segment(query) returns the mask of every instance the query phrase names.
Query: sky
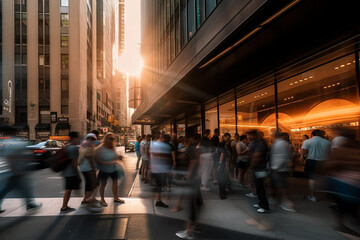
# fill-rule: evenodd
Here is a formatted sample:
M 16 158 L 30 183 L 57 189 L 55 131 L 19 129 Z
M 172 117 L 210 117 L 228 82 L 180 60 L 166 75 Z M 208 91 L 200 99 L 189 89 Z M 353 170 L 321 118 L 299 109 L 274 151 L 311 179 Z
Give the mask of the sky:
M 140 0 L 125 0 L 125 49 L 124 53 L 120 56 L 119 63 L 119 68 L 122 73 L 127 73 L 131 75 L 139 75 L 143 64 L 140 54 L 141 32 L 141 15 Z

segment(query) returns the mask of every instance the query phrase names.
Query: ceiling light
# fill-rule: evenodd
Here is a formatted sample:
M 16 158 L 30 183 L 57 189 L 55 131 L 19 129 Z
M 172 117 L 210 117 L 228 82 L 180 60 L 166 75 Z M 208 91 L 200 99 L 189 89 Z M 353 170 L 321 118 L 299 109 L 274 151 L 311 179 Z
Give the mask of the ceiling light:
M 336 70 L 337 70 L 340 68 L 338 67 L 333 68 Z
M 308 77 L 311 79 L 314 77 L 312 76 Z
M 324 89 L 328 88 L 326 87 L 325 85 Z
M 344 63 L 343 65 L 339 66 L 341 67 L 345 67 Z
M 290 83 L 290 85 L 293 85 L 293 83 Z
M 346 62 L 346 65 L 350 65 L 351 63 L 352 62 L 348 62 L 347 64 Z

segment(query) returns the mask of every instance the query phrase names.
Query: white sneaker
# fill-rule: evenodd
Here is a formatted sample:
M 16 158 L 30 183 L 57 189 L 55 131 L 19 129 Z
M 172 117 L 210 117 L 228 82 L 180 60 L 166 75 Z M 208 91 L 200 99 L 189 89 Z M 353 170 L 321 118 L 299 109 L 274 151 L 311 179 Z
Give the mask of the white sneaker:
M 261 208 L 259 204 L 254 204 L 253 207 L 256 208 Z
M 203 186 L 202 188 L 201 186 L 201 191 L 211 191 L 211 189 L 205 186 Z
M 270 213 L 270 210 L 267 210 L 263 208 L 260 208 L 256 211 L 259 213 Z
M 317 202 L 317 198 L 313 196 L 309 195 L 304 198 L 313 202 Z
M 249 193 L 247 194 L 244 195 L 251 198 L 257 198 L 257 195 L 256 195 L 252 193 Z
M 194 239 L 194 237 L 189 235 L 187 232 L 187 230 L 183 230 L 185 231 L 180 231 L 176 233 L 176 236 L 182 239 L 186 239 L 190 240 Z
M 297 211 L 293 208 L 285 205 L 279 205 L 279 207 L 285 211 L 294 212 L 295 212 Z

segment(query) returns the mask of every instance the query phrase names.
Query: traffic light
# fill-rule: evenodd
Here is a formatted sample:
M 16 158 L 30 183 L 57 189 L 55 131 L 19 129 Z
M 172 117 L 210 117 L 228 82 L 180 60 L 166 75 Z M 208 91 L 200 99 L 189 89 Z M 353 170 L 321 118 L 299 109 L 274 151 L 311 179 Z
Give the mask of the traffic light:
M 118 126 L 119 125 L 119 121 L 118 120 L 114 120 L 114 126 Z
M 114 117 L 115 116 L 111 115 L 109 116 L 108 117 L 108 122 L 111 123 L 114 121 Z

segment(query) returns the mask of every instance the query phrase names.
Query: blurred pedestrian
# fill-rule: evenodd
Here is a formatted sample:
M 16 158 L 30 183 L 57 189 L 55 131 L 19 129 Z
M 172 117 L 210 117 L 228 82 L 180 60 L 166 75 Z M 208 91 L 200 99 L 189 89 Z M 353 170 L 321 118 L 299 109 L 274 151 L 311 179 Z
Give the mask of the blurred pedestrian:
M 252 145 L 251 150 L 251 155 L 250 166 L 253 170 L 253 176 L 257 195 L 259 203 L 254 205 L 258 213 L 270 213 L 269 205 L 264 185 L 264 179 L 268 176 L 267 171 L 266 166 L 267 168 L 268 154 L 268 147 L 263 137 L 263 133 L 256 131 L 258 130 L 253 130 L 248 133 L 251 144 Z
M 336 207 L 334 208 L 334 212 L 336 224 L 335 229 L 340 232 L 346 233 L 356 237 L 360 237 L 360 232 L 357 232 L 346 225 L 344 221 L 348 216 L 352 216 L 355 224 L 360 230 L 360 146 L 359 142 L 355 141 L 355 132 L 348 129 L 339 129 L 337 137 L 333 139 L 333 143 L 330 155 L 329 160 L 324 163 L 323 168 L 323 172 L 328 178 L 328 183 L 327 192 L 329 192 L 336 203 Z
M 170 172 L 172 165 L 172 148 L 169 144 L 165 143 L 165 139 L 170 139 L 170 136 L 166 135 L 162 135 L 158 140 L 151 143 L 151 156 L 150 167 L 155 186 L 156 203 L 155 206 L 159 207 L 168 208 L 168 205 L 162 202 L 161 195 L 162 188 L 166 183 L 166 175 Z
M 211 172 L 213 168 L 213 155 L 211 152 L 211 141 L 209 137 L 210 137 L 210 130 L 206 129 L 204 132 L 203 136 L 200 143 L 200 153 L 201 151 L 200 158 L 200 163 L 201 183 L 201 190 L 204 191 L 210 191 L 211 189 L 207 187 L 207 183 L 209 179 Z
M 217 148 L 220 141 L 219 136 L 220 135 L 219 130 L 217 127 L 215 130 L 214 128 L 214 134 L 212 138 L 211 139 L 211 147 L 213 155 L 213 162 L 214 160 L 213 169 L 213 173 L 212 175 L 213 179 L 213 183 L 216 184 L 218 183 L 216 177 L 217 173 L 217 169 L 219 165 L 220 155 L 216 153 L 215 153 Z
M 176 134 L 173 134 L 170 138 L 170 135 L 164 134 L 163 137 L 164 143 L 168 144 L 171 148 L 171 157 L 170 161 L 172 165 L 169 172 L 166 175 L 165 180 L 166 184 L 162 187 L 164 187 L 164 190 L 166 190 L 169 192 L 171 191 L 172 177 L 172 170 L 175 170 L 176 164 L 176 152 L 177 148 L 175 147 L 177 139 L 176 138 Z M 171 138 L 173 138 L 174 142 L 171 141 Z
M 186 176 L 186 180 L 187 178 L 191 190 L 190 195 L 189 204 L 190 210 L 186 228 L 186 230 L 180 231 L 176 233 L 176 237 L 177 236 L 182 239 L 193 239 L 193 233 L 200 231 L 198 219 L 199 219 L 200 211 L 203 204 L 203 200 L 201 195 L 200 186 L 201 183 L 199 171 L 200 164 L 199 159 L 200 151 L 198 147 L 196 151 L 196 146 L 198 146 L 200 142 L 200 136 L 196 135 L 191 138 L 191 143 L 189 155 L 190 161 L 189 167 Z
M 137 142 L 135 144 L 134 149 L 136 153 L 137 158 L 136 169 L 137 170 L 139 170 L 139 165 L 141 158 L 140 148 L 140 144 L 142 140 L 141 136 L 138 136 L 137 138 Z
M 4 150 L 3 155 L 11 168 L 11 175 L 6 182 L 4 187 L 0 189 L 0 213 L 4 212 L 5 210 L 1 208 L 2 203 L 5 196 L 11 191 L 15 189 L 19 192 L 24 199 L 27 212 L 39 209 L 43 205 L 40 203 L 36 203 L 34 199 L 34 195 L 32 186 L 32 182 L 29 177 L 28 164 L 31 159 L 32 155 L 26 149 L 26 142 L 18 140 L 15 137 L 16 130 L 11 127 L 7 127 L 4 129 L 2 129 L 4 135 L 11 138 L 7 142 Z
M 321 164 L 327 159 L 331 146 L 331 142 L 326 139 L 322 137 L 324 133 L 320 130 L 314 130 L 312 133 L 312 138 L 303 142 L 302 148 L 303 152 L 307 155 L 307 159 L 305 167 L 305 174 L 308 179 L 309 185 L 309 194 L 305 198 L 316 203 L 317 199 L 314 194 L 316 185 L 316 175 L 317 171 L 321 168 Z
M 93 130 L 89 133 L 91 133 L 95 134 L 96 138 L 96 140 L 94 142 L 95 147 L 96 147 L 101 144 L 101 142 L 99 136 L 99 131 L 97 130 Z
M 96 135 L 92 133 L 88 133 L 85 140 L 81 145 L 79 150 L 79 154 L 78 163 L 80 167 L 80 170 L 85 180 L 85 193 L 83 201 L 82 199 L 82 204 L 93 203 L 97 203 L 96 199 L 92 197 L 93 192 L 97 186 L 96 168 L 95 163 L 94 157 L 95 155 L 95 142 L 97 139 Z
M 241 135 L 238 143 L 237 143 L 235 148 L 236 152 L 237 160 L 236 159 L 238 170 L 239 168 L 238 177 L 238 183 L 240 187 L 245 187 L 246 185 L 244 179 L 245 179 L 245 175 L 249 167 L 250 157 L 250 150 L 247 146 L 247 136 L 245 135 Z
M 219 161 L 219 165 L 217 168 L 217 176 L 219 187 L 219 193 L 220 199 L 226 199 L 227 197 L 227 193 L 230 189 L 229 188 L 230 181 L 229 176 L 229 166 L 231 159 L 232 155 L 232 151 L 230 143 L 231 143 L 231 137 L 230 133 L 225 133 L 223 137 L 223 141 L 219 143 L 219 144 L 216 150 L 216 154 L 220 155 Z
M 109 177 L 112 179 L 112 190 L 114 201 L 114 203 L 125 203 L 125 200 L 119 199 L 118 194 L 118 179 L 117 164 L 121 162 L 122 157 L 117 154 L 116 149 L 116 139 L 114 133 L 107 133 L 104 137 L 102 143 L 96 148 L 95 157 L 97 163 L 100 170 L 98 176 L 100 183 L 100 194 L 101 198 L 100 203 L 102 206 L 107 207 L 108 205 L 105 200 L 104 195 L 106 185 Z
M 150 152 L 149 152 L 151 136 L 149 133 L 142 141 L 140 144 L 140 150 L 142 158 L 141 178 L 141 180 L 145 182 L 146 184 L 148 181 L 148 172 L 149 166 Z
M 291 149 L 290 144 L 287 140 L 289 137 L 287 133 L 276 133 L 274 142 L 273 142 L 270 153 L 270 167 L 271 171 L 270 178 L 272 186 L 273 192 L 272 190 L 273 195 L 277 202 L 276 206 L 277 205 L 286 211 L 295 212 L 294 204 L 291 200 L 289 192 L 289 184 L 288 179 L 290 170 L 289 167 L 289 162 L 291 159 L 292 153 Z
M 78 132 L 69 132 L 70 141 L 69 145 L 65 146 L 65 151 L 67 156 L 70 160 L 66 167 L 62 173 L 65 179 L 65 191 L 63 199 L 63 204 L 60 210 L 61 213 L 65 213 L 75 211 L 76 209 L 68 206 L 68 203 L 71 196 L 72 190 L 80 190 L 81 179 L 79 173 L 78 163 L 79 151 L 80 138 Z

